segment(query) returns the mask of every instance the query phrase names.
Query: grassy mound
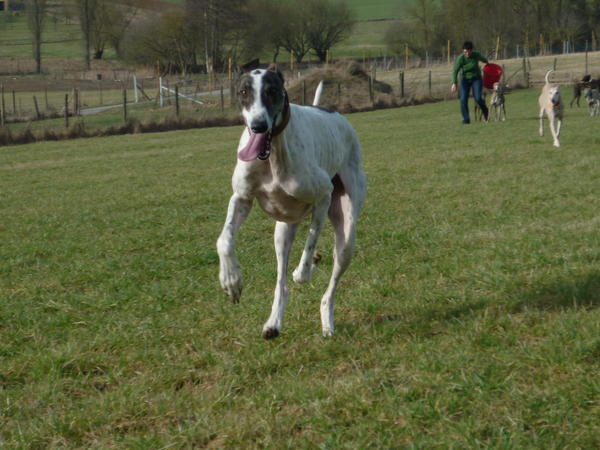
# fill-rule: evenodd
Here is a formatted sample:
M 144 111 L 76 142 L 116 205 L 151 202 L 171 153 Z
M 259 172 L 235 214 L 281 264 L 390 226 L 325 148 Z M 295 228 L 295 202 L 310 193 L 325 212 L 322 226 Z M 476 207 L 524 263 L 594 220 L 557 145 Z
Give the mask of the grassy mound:
M 319 105 L 344 113 L 369 110 L 375 107 L 398 106 L 394 98 L 391 85 L 380 81 L 374 80 L 371 94 L 370 87 L 370 76 L 356 61 L 335 63 L 322 68 L 314 69 L 301 79 L 291 81 L 287 91 L 291 102 L 299 104 L 312 104 L 316 89 L 320 81 L 324 80 L 324 88 Z

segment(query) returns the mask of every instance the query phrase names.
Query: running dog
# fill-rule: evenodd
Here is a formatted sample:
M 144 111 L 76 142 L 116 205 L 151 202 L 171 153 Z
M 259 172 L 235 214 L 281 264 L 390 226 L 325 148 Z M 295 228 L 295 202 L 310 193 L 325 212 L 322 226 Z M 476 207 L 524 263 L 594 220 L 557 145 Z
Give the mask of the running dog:
M 493 89 L 490 103 L 491 109 L 494 115 L 496 121 L 506 121 L 505 98 L 505 91 L 507 86 L 501 82 L 497 82 L 493 84 Z
M 589 75 L 585 75 L 582 79 L 581 81 L 577 82 L 573 85 L 573 97 L 570 103 L 571 108 L 576 101 L 577 107 L 581 106 L 580 105 L 580 100 L 582 93 L 582 92 L 589 82 L 591 78 L 591 76 Z
M 563 107 L 560 95 L 560 89 L 558 85 L 549 83 L 549 76 L 554 70 L 549 70 L 545 77 L 545 85 L 543 86 L 541 94 L 538 99 L 540 108 L 539 119 L 539 130 L 540 136 L 543 136 L 543 119 L 544 113 L 548 118 L 553 139 L 553 145 L 556 147 L 560 147 L 559 138 L 563 117 Z
M 333 270 L 329 284 L 321 300 L 320 309 L 323 336 L 331 336 L 334 331 L 334 296 L 340 278 L 350 264 L 355 240 L 355 227 L 366 192 L 366 180 L 361 161 L 361 147 L 355 131 L 346 119 L 339 114 L 319 107 L 290 104 L 282 75 L 277 69 L 254 69 L 240 77 L 238 95 L 242 114 L 246 127 L 242 134 L 237 151 L 237 161 L 232 180 L 233 194 L 230 199 L 225 224 L 217 242 L 220 265 L 219 277 L 222 288 L 236 303 L 242 294 L 242 279 L 239 262 L 235 250 L 236 233 L 250 212 L 255 198 L 263 210 L 276 221 L 274 238 L 277 261 L 277 280 L 271 313 L 262 330 L 262 336 L 266 339 L 276 338 L 281 332 L 284 312 L 288 299 L 287 272 L 292 243 L 302 220 L 312 214 L 308 237 L 299 265 L 293 272 L 294 282 L 309 282 L 314 268 L 313 260 L 318 239 L 328 215 L 334 229 L 335 243 Z
M 585 92 L 585 97 L 588 104 L 589 115 L 593 117 L 598 115 L 600 108 L 600 91 L 595 88 L 588 88 Z

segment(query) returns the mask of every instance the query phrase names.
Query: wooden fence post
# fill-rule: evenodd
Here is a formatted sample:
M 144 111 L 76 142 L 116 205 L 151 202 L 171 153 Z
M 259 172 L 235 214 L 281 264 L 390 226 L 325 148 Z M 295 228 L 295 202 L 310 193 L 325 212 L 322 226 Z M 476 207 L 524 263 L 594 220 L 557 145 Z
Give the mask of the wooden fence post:
M 179 118 L 180 116 L 179 94 L 179 89 L 178 85 L 175 85 L 175 99 L 176 113 L 176 117 Z
M 16 94 L 14 90 L 12 90 L 12 100 L 13 110 L 12 108 L 13 115 L 16 119 L 17 115 L 16 100 Z
M 303 93 L 303 97 L 302 104 L 305 105 L 306 105 L 306 82 L 304 79 L 302 83 Z
M 123 90 L 123 119 L 125 123 L 127 120 L 127 93 L 125 87 Z
M 432 95 L 432 72 L 431 69 L 428 73 L 428 83 L 429 97 L 433 96 Z
M 405 94 L 404 85 L 404 71 L 400 71 L 399 77 L 400 75 L 400 94 L 401 98 L 404 98 Z
M 230 106 L 235 106 L 237 98 L 237 94 L 235 81 L 231 79 L 230 84 Z
M 64 111 L 65 123 L 65 127 L 68 128 L 69 126 L 69 114 L 68 110 L 69 102 L 68 93 L 66 93 L 65 96 Z
M 337 83 L 337 105 L 340 105 L 341 101 L 341 84 L 339 83 Z
M 224 91 L 223 86 L 221 83 L 220 90 L 220 103 L 221 111 L 223 114 L 224 110 Z
M 34 105 L 36 113 L 36 119 L 39 120 L 41 119 L 41 115 L 40 113 L 38 104 L 36 96 L 34 94 L 33 99 Z
M 5 110 L 4 89 L 4 85 L 0 85 L 0 93 L 1 97 L 0 104 L 0 126 L 4 127 L 5 123 Z

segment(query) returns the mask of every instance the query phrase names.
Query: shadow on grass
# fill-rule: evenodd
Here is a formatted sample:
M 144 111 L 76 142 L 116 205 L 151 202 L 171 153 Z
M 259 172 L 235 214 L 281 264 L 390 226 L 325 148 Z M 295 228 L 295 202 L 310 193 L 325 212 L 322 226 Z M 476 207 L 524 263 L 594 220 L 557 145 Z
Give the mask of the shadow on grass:
M 596 308 L 600 306 L 600 272 L 592 272 L 579 278 L 571 279 L 566 278 L 522 292 L 519 300 L 510 307 L 510 312 L 521 312 L 528 309 L 533 309 L 553 311 L 579 307 L 592 308 Z
M 452 306 L 432 303 L 421 308 L 412 308 L 400 313 L 382 310 L 378 312 L 366 312 L 356 320 L 336 324 L 339 332 L 350 336 L 363 332 L 365 327 L 372 327 L 381 331 L 386 329 L 392 333 L 406 334 L 424 337 L 436 335 L 447 323 L 468 321 L 479 316 L 485 310 L 491 308 L 500 314 L 517 314 L 528 310 L 549 311 L 561 311 L 579 308 L 587 308 L 591 309 L 600 307 L 600 272 L 591 272 L 575 278 L 563 278 L 550 283 L 525 286 L 517 285 L 507 293 L 505 299 L 499 302 L 483 298 L 466 300 Z

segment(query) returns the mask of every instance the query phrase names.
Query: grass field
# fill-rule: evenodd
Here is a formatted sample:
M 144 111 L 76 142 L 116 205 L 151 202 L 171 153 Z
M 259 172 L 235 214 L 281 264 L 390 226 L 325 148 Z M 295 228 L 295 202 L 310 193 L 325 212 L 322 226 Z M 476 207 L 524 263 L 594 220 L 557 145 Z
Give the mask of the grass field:
M 4 448 L 248 448 L 487 447 L 498 448 L 597 448 L 600 444 L 600 270 L 600 165 L 598 119 L 589 117 L 584 109 L 567 109 L 561 149 L 552 148 L 550 135 L 537 136 L 536 89 L 508 95 L 508 122 L 461 126 L 457 101 L 350 115 L 363 144 L 369 191 L 359 226 L 356 256 L 340 287 L 336 312 L 337 335 L 330 339 L 320 337 L 319 301 L 331 271 L 331 230 L 327 227 L 319 246 L 324 258 L 310 285 L 293 285 L 282 337 L 267 343 L 259 335 L 270 309 L 276 269 L 272 240 L 273 224 L 257 206 L 242 229 L 237 244 L 246 287 L 240 304 L 234 306 L 220 291 L 215 241 L 225 216 L 239 127 L 93 139 L 0 148 L 0 446 Z M 293 261 L 297 263 L 302 244 L 297 241 Z

